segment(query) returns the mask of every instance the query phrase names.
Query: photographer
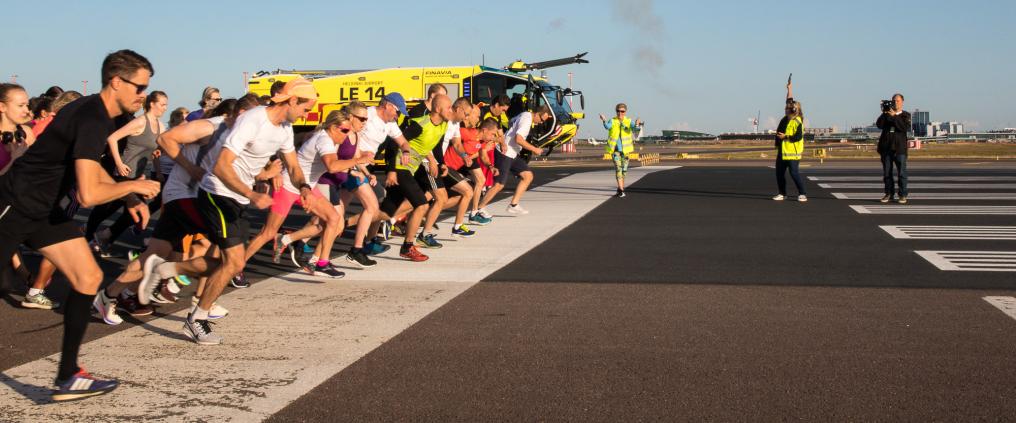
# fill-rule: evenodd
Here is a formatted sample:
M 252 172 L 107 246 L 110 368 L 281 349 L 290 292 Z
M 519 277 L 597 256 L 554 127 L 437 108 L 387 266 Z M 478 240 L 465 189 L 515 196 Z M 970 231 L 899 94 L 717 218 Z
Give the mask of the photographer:
M 885 195 L 881 199 L 881 203 L 887 203 L 893 200 L 896 192 L 893 179 L 893 167 L 895 166 L 897 174 L 899 187 L 899 204 L 907 204 L 907 184 L 906 163 L 908 147 L 908 132 L 911 128 L 911 115 L 903 110 L 904 98 L 902 94 L 896 93 L 893 98 L 882 102 L 882 113 L 876 121 L 876 125 L 881 131 L 877 149 L 880 155 L 882 164 Z

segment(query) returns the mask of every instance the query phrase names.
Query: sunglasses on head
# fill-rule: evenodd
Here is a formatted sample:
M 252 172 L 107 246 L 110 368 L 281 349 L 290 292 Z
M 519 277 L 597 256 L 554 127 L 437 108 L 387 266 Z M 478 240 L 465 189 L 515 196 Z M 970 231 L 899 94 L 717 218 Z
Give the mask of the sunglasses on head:
M 119 77 L 118 77 L 120 80 L 134 86 L 136 89 L 136 94 L 142 94 L 148 87 L 148 85 L 143 85 L 135 83 L 125 78 Z

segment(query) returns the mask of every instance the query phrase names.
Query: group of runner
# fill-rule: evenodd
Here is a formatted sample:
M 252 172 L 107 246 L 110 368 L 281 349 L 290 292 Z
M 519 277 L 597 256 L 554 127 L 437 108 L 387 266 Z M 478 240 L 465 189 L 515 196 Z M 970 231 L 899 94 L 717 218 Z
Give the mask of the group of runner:
M 62 103 L 58 115 L 49 101 L 46 116 L 32 115 L 24 88 L 13 84 L 0 84 L 0 128 L 4 137 L 0 165 L 0 256 L 22 270 L 21 247 L 44 256 L 25 302 L 26 307 L 53 308 L 60 306 L 47 298 L 43 290 L 56 270 L 64 275 L 72 287 L 64 306 L 64 337 L 53 400 L 70 400 L 110 392 L 119 382 L 95 378 L 78 366 L 77 356 L 93 307 L 107 324 L 120 324 L 124 313 L 136 316 L 152 314 L 152 303 L 175 303 L 181 285 L 198 284 L 182 331 L 198 345 L 216 345 L 224 339 L 209 324 L 230 312 L 216 302 L 228 284 L 240 288 L 249 286 L 241 274 L 248 260 L 271 240 L 275 263 L 287 252 L 300 272 L 334 279 L 344 276 L 335 259 L 366 269 L 378 264 L 370 257 L 387 251 L 385 241 L 393 226 L 404 236 L 398 255 L 417 263 L 429 258 L 419 250 L 440 248 L 437 219 L 445 208 L 455 211 L 450 236 L 471 237 L 477 233 L 467 225 L 483 226 L 493 221 L 487 207 L 513 174 L 520 180 L 506 212 L 528 214 L 519 203 L 534 175 L 520 155 L 524 149 L 540 155 L 544 150 L 525 142 L 531 127 L 551 117 L 546 105 L 508 119 L 509 98 L 499 95 L 489 106 L 472 103 L 468 98 L 451 99 L 442 84 L 431 85 L 426 98 L 410 111 L 400 93 L 389 93 L 374 107 L 356 101 L 329 113 L 297 149 L 292 124 L 314 109 L 318 97 L 310 81 L 300 78 L 277 84 L 268 100 L 249 94 L 237 99 L 225 99 L 212 86 L 203 90 L 199 111 L 173 110 L 167 128 L 161 121 L 169 103 L 167 93 L 147 90 L 155 69 L 147 59 L 130 49 L 110 53 L 102 63 L 102 90 L 97 94 Z M 162 210 L 142 254 L 132 254 L 122 273 L 106 286 L 94 255 L 110 256 L 112 243 L 129 228 L 142 235 L 152 213 Z M 291 233 L 279 232 L 296 203 L 312 216 L 305 226 Z M 347 227 L 352 234 L 352 245 L 343 258 L 331 259 L 334 243 Z M 250 235 L 249 209 L 269 210 L 260 232 Z M 91 209 L 84 232 L 72 221 L 79 208 Z M 102 223 L 119 211 L 120 215 L 112 226 L 99 230 Z M 353 201 L 360 204 L 360 213 L 346 217 Z M 375 157 L 384 157 L 384 165 L 375 164 Z

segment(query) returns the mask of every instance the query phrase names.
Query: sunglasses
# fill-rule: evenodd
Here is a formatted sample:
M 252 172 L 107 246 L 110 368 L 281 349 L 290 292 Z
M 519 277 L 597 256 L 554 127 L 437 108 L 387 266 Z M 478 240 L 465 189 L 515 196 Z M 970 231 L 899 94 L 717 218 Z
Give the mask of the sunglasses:
M 617 113 L 626 113 L 626 110 L 616 110 Z
M 208 101 L 215 101 L 217 102 L 222 100 L 221 96 L 220 98 L 209 98 Z
M 142 94 L 148 87 L 148 85 L 143 85 L 135 83 L 125 78 L 119 77 L 118 78 L 122 81 L 134 86 L 136 89 L 136 94 Z
M 357 119 L 362 123 L 366 123 L 369 117 L 365 116 L 351 115 L 352 117 Z

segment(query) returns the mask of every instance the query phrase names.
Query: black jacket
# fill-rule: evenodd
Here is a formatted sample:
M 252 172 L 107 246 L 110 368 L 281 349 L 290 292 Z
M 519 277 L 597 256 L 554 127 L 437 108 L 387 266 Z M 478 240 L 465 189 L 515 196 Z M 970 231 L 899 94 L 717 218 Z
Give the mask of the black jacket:
M 891 151 L 900 154 L 906 154 L 909 146 L 907 134 L 911 129 L 911 116 L 908 111 L 904 111 L 898 115 L 891 115 L 884 113 L 877 118 L 876 125 L 882 131 L 879 140 L 877 149 L 880 154 L 885 154 Z

